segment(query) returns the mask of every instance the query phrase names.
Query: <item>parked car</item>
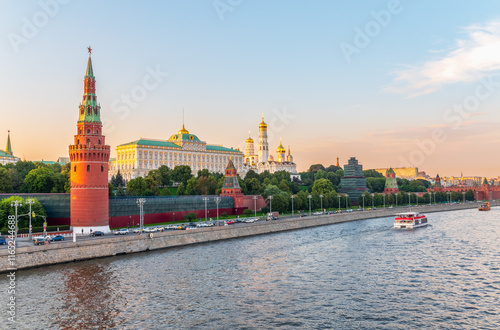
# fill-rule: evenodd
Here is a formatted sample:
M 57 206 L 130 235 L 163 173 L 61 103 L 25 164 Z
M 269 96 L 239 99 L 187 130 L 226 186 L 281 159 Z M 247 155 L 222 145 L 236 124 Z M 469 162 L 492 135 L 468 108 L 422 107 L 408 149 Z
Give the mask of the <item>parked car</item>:
M 104 232 L 100 231 L 94 231 L 92 232 L 91 232 L 89 236 L 93 237 L 98 236 L 103 236 L 104 234 Z
M 0 236 L 0 245 L 7 244 L 5 236 Z
M 236 222 L 233 220 L 227 220 L 226 222 L 228 225 L 233 224 Z
M 141 232 L 141 228 L 139 227 L 134 229 L 133 228 L 133 233 L 140 233 Z
M 129 234 L 129 230 L 127 228 L 123 228 L 114 232 L 115 235 L 125 235 Z
M 36 236 L 38 237 L 34 237 L 33 240 L 34 245 L 45 245 L 50 243 L 50 238 L 43 236 Z
M 65 239 L 66 238 L 62 235 L 56 235 L 52 237 L 51 236 L 51 241 L 64 241 Z

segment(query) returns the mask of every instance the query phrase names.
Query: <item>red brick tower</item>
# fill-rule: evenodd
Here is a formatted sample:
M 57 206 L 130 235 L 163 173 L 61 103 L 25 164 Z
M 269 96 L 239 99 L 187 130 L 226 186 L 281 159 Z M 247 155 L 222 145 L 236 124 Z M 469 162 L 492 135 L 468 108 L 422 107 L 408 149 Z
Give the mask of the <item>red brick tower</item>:
M 79 107 L 79 118 L 77 124 L 77 133 L 74 137 L 74 144 L 69 146 L 69 152 L 71 164 L 71 228 L 78 233 L 82 232 L 86 233 L 98 230 L 109 232 L 108 162 L 110 154 L 110 147 L 105 144 L 105 138 L 102 134 L 102 123 L 100 117 L 101 106 L 96 102 L 95 85 L 95 79 L 93 72 L 91 58 L 91 49 L 89 46 L 89 55 L 86 73 L 84 81 L 84 91 L 83 100 Z

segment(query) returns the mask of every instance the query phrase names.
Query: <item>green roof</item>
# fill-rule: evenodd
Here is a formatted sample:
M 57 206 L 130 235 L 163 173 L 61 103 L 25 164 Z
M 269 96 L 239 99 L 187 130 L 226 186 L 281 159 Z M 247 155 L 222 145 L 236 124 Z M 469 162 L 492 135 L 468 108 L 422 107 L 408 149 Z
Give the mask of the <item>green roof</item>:
M 0 151 L 0 157 L 5 157 L 14 158 L 16 157 L 12 155 L 1 150 Z
M 192 141 L 201 142 L 199 138 L 195 135 L 191 134 L 173 134 L 169 139 L 169 141 Z
M 223 146 L 210 145 L 206 145 L 206 149 L 209 150 L 216 151 L 233 152 L 241 152 L 232 148 L 223 147 Z
M 181 148 L 182 147 L 174 143 L 168 141 L 152 140 L 143 139 L 139 139 L 131 142 L 119 145 L 119 146 L 136 145 L 156 146 L 163 147 Z

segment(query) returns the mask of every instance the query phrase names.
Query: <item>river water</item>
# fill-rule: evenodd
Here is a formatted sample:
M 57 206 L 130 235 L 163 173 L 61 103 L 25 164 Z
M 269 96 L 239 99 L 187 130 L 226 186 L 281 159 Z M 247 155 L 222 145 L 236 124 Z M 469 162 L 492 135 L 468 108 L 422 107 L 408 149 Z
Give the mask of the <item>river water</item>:
M 17 272 L 17 329 L 59 328 L 64 329 L 181 329 L 269 329 L 273 328 L 334 329 L 413 329 L 420 328 L 443 329 L 500 329 L 500 208 L 494 208 L 489 212 L 469 210 L 428 214 L 430 226 L 411 231 L 392 230 L 393 218 L 372 219 L 282 233 L 61 265 Z M 6 325 L 5 304 L 2 304 L 2 326 Z M 7 282 L 2 275 L 0 286 L 6 290 Z

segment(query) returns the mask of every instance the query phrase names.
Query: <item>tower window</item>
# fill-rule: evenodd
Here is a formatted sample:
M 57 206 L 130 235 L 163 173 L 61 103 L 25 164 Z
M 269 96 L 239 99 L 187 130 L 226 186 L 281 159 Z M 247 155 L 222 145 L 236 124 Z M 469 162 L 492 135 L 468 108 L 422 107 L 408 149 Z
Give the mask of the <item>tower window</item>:
M 101 140 L 99 138 L 98 142 L 99 146 L 101 144 Z
M 87 145 L 90 145 L 90 139 L 87 139 Z
M 102 164 L 101 166 L 101 172 L 105 171 L 104 170 L 104 168 Z
M 76 172 L 76 164 L 74 167 L 74 172 Z
M 87 172 L 90 172 L 90 165 L 87 165 Z

